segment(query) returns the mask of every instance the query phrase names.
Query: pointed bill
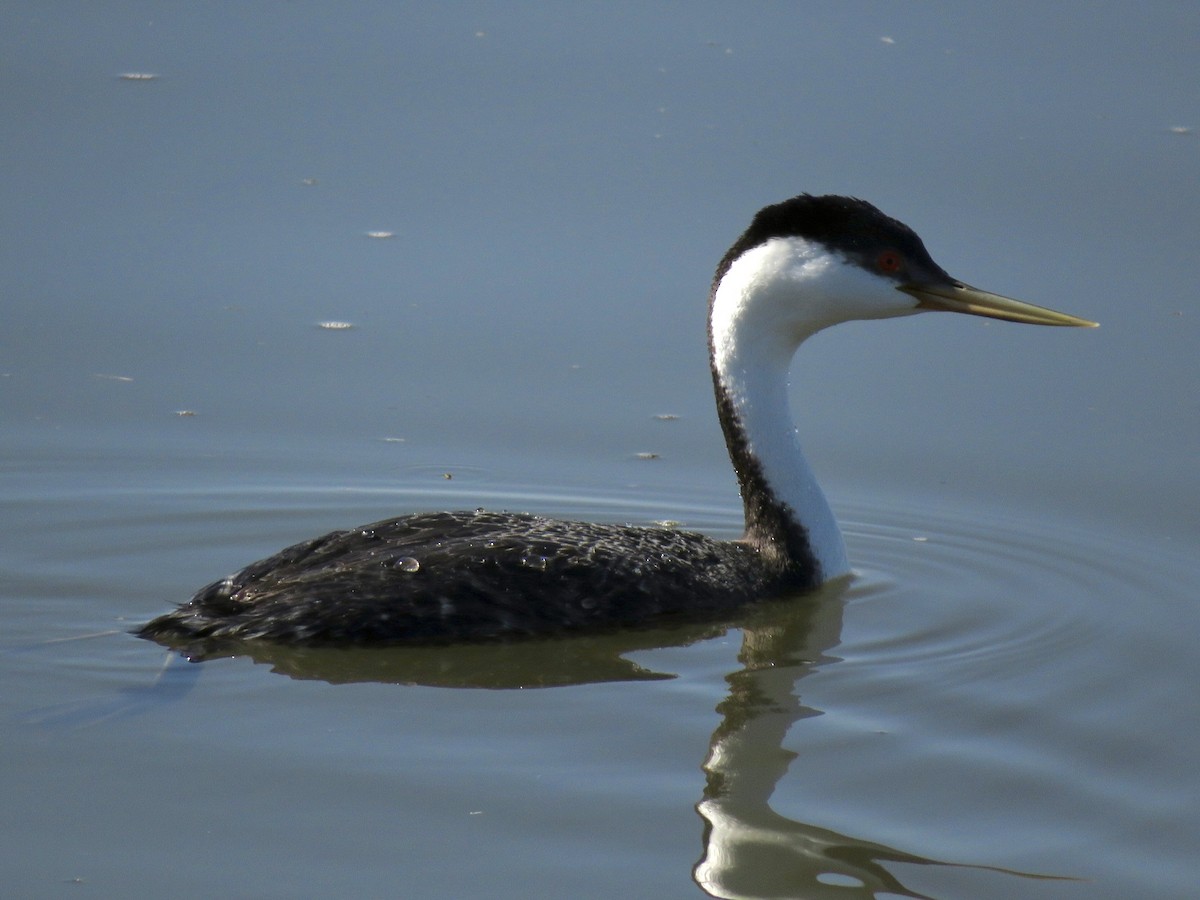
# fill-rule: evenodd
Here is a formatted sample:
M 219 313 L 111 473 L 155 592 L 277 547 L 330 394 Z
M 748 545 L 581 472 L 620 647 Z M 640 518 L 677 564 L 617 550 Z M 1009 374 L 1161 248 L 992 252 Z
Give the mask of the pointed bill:
M 948 311 L 970 314 L 1023 323 L 1057 326 L 1097 327 L 1098 323 L 978 289 L 960 282 L 900 285 L 898 289 L 916 298 L 920 309 Z

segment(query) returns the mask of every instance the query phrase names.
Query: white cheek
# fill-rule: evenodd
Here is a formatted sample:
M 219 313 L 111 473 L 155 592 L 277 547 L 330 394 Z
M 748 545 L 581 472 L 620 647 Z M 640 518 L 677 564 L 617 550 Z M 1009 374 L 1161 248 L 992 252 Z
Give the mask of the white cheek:
M 755 352 L 785 352 L 781 344 L 789 345 L 792 352 L 801 341 L 825 328 L 845 321 L 903 316 L 918 312 L 915 299 L 899 290 L 896 282 L 869 272 L 820 245 L 797 237 L 775 238 L 743 254 L 729 267 L 715 299 L 712 321 L 714 343 L 720 352 L 723 336 L 740 330 L 742 345 L 763 348 Z
M 719 367 L 738 352 L 754 346 L 754 353 L 764 357 L 791 356 L 796 346 L 814 331 L 814 313 L 819 314 L 817 299 L 804 293 L 804 285 L 820 281 L 822 272 L 835 263 L 824 249 L 797 238 L 776 238 L 748 251 L 734 261 L 722 279 L 714 300 L 710 323 Z

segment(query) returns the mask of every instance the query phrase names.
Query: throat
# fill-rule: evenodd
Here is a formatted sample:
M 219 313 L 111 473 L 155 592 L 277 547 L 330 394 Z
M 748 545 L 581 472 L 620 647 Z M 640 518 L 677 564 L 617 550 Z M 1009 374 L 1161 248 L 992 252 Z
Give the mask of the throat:
M 801 448 L 788 405 L 786 367 L 768 381 L 766 371 L 723 372 L 713 369 L 719 413 L 744 505 L 746 527 L 745 540 L 755 545 L 774 569 L 801 586 L 812 587 L 850 572 L 843 539 L 838 524 Z

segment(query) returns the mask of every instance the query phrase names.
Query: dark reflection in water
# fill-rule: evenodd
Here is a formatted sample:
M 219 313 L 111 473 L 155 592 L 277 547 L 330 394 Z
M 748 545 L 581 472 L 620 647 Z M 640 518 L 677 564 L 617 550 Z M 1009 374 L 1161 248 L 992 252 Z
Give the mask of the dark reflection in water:
M 321 680 L 332 684 L 383 683 L 437 687 L 507 690 L 558 687 L 611 682 L 662 680 L 676 677 L 672 674 L 651 671 L 625 657 L 633 652 L 688 645 L 726 633 L 726 624 L 692 623 L 675 627 L 631 630 L 597 635 L 539 638 L 508 642 L 392 648 L 320 647 L 284 646 L 260 641 L 207 643 L 198 651 L 181 648 L 181 652 L 194 662 L 223 657 L 247 657 L 295 680 Z
M 625 657 L 637 651 L 684 646 L 741 628 L 743 637 L 738 670 L 727 675 L 728 694 L 716 707 L 722 719 L 713 734 L 704 766 L 706 785 L 696 809 L 704 821 L 703 852 L 692 873 L 696 884 L 714 898 L 774 898 L 873 897 L 880 893 L 913 898 L 929 897 L 906 887 L 887 867 L 888 863 L 980 869 L 1026 878 L 1057 878 L 989 867 L 935 860 L 784 817 L 770 808 L 770 797 L 796 755 L 784 748 L 784 739 L 794 723 L 822 712 L 801 703 L 796 684 L 817 666 L 838 662 L 828 651 L 840 644 L 845 584 L 806 597 L 763 603 L 735 621 L 680 624 L 670 627 L 493 644 L 383 649 L 290 647 L 256 642 L 207 647 L 195 660 L 224 656 L 246 656 L 292 678 L 340 683 L 372 682 L 462 688 L 513 689 L 674 678 L 673 674 L 651 671 Z

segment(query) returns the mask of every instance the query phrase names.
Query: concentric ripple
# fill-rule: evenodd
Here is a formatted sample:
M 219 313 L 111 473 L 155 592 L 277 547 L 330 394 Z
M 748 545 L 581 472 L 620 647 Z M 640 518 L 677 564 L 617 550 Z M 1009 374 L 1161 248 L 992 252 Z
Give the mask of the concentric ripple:
M 849 591 L 850 602 L 871 609 L 868 630 L 855 645 L 877 665 L 906 665 L 918 662 L 968 663 L 975 677 L 986 677 L 1026 659 L 1077 658 L 1117 628 L 1136 634 L 1141 601 L 1181 592 L 1195 575 L 1195 563 L 1145 541 L 1099 527 L 1055 519 L 1040 513 L 1002 513 L 975 508 L 938 512 L 920 508 L 857 508 L 843 514 L 847 540 L 859 577 Z

